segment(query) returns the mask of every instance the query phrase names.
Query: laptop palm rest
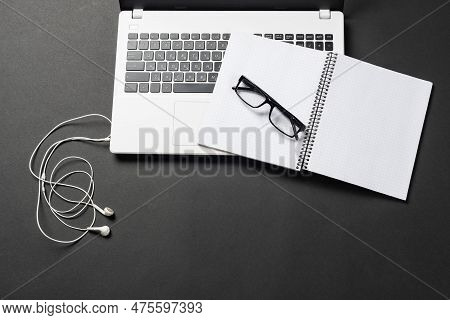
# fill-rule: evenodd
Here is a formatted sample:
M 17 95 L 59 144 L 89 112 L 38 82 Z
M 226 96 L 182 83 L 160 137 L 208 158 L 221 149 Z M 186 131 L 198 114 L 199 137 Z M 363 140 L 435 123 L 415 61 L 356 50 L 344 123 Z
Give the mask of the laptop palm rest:
M 202 118 L 205 109 L 209 103 L 208 101 L 178 101 L 174 103 L 173 136 L 173 144 L 176 146 L 198 146 L 198 135 L 201 128 Z

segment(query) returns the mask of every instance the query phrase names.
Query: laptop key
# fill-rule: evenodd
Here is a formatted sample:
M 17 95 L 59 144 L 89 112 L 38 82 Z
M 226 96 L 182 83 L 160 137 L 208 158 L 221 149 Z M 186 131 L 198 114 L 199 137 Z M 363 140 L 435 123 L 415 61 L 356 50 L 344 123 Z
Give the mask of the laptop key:
M 313 50 L 314 46 L 314 42 L 310 41 L 307 41 L 306 44 L 307 49 L 308 48 L 312 48 Z
M 170 50 L 171 48 L 171 41 L 161 41 L 161 49 L 164 50 Z
M 124 91 L 127 92 L 137 92 L 138 84 L 136 83 L 126 83 L 125 86 Z
M 199 40 L 200 38 L 200 34 L 198 33 L 195 33 L 191 34 L 191 39 L 194 40 Z
M 139 86 L 139 92 L 142 93 L 148 93 L 149 91 L 149 84 L 147 83 L 140 83 Z
M 325 44 L 325 50 L 328 51 L 332 51 L 333 49 L 333 42 L 326 41 Z
M 153 93 L 159 93 L 160 91 L 160 83 L 151 83 L 150 86 L 150 92 Z
M 230 33 L 224 33 L 222 37 L 223 40 L 229 40 L 231 35 Z
M 275 34 L 275 40 L 283 40 L 284 37 L 283 34 Z
M 189 72 L 187 73 L 185 73 L 185 81 L 188 82 L 194 82 L 195 80 L 195 73 Z
M 140 35 L 140 39 L 146 40 L 149 39 L 149 33 L 141 33 Z
M 125 77 L 125 81 L 128 82 L 148 82 L 150 78 L 150 76 L 149 72 L 126 72 Z
M 147 50 L 149 47 L 149 41 L 143 40 L 145 41 L 139 41 L 139 50 Z
M 183 82 L 184 78 L 184 73 L 180 72 L 175 72 L 174 75 L 174 82 Z
M 127 62 L 126 65 L 126 70 L 129 71 L 144 71 L 145 63 L 143 62 Z
M 207 73 L 201 72 L 202 73 L 197 73 L 197 82 L 206 82 L 207 80 Z
M 188 52 L 186 51 L 179 51 L 177 52 L 178 60 L 181 61 L 186 61 L 188 58 Z
M 178 93 L 212 93 L 214 89 L 214 84 L 208 83 L 174 83 L 173 86 L 173 92 Z
M 305 45 L 304 41 L 296 41 L 296 45 L 304 47 Z
M 127 53 L 127 60 L 141 60 L 142 58 L 142 52 L 140 51 L 130 51 L 128 52 Z
M 296 40 L 304 40 L 304 34 L 296 34 Z
M 129 33 L 128 35 L 128 39 L 131 40 L 138 39 L 138 34 L 136 33 Z
M 315 43 L 315 49 L 317 50 L 321 50 L 322 52 L 324 48 L 323 43 L 324 42 L 318 41 Z
M 189 54 L 189 60 L 192 61 L 198 61 L 199 59 L 199 51 L 190 51 Z
M 161 33 L 160 35 L 160 39 L 163 40 L 168 40 L 169 38 L 169 34 L 167 33 Z
M 169 68 L 168 66 L 169 71 L 178 71 L 179 67 L 179 62 L 169 62 Z
M 294 35 L 292 34 L 285 34 L 285 40 L 294 40 Z
M 220 51 L 214 51 L 212 54 L 212 60 L 215 61 L 221 61 L 222 59 L 222 52 Z
M 218 49 L 221 50 L 226 50 L 228 43 L 228 41 L 218 41 Z
M 205 48 L 205 41 L 196 41 L 195 44 L 195 50 L 204 50 Z
M 162 92 L 165 93 L 171 93 L 172 91 L 172 84 L 170 83 L 163 83 L 162 86 Z
M 204 62 L 203 65 L 203 71 L 213 71 L 213 63 L 211 62 Z
M 185 41 L 184 44 L 184 50 L 193 50 L 194 48 L 194 41 Z
M 211 53 L 208 51 L 202 51 L 200 54 L 200 60 L 203 61 L 209 61 L 211 56 Z
M 333 34 L 325 34 L 325 40 L 333 40 Z
M 273 39 L 273 34 L 264 34 L 264 37 L 268 39 Z
M 170 39 L 173 40 L 178 40 L 179 38 L 179 34 L 177 33 L 171 33 L 170 35 Z
M 200 62 L 192 62 L 191 65 L 191 70 L 194 71 L 201 71 L 202 65 L 202 63 Z
M 208 73 L 208 82 L 215 82 L 217 81 L 218 73 Z
M 144 60 L 147 61 L 153 60 L 154 56 L 154 52 L 152 51 L 145 51 L 144 54 Z
M 151 75 L 151 81 L 154 82 L 160 82 L 161 80 L 161 72 L 152 72 Z
M 158 62 L 157 65 L 157 71 L 166 71 L 167 69 L 167 62 Z
M 176 59 L 176 52 L 174 51 L 168 51 L 166 54 L 166 60 L 171 61 L 175 61 Z
M 220 33 L 214 33 L 211 35 L 211 39 L 214 40 L 220 40 L 221 36 Z
M 158 40 L 159 38 L 159 34 L 157 33 L 151 33 L 150 35 L 150 39 L 153 40 Z
M 182 33 L 181 35 L 181 39 L 184 40 L 189 40 L 190 38 L 190 34 L 188 33 Z
M 150 49 L 153 50 L 159 50 L 160 48 L 160 41 L 153 40 L 151 41 L 150 42 Z
M 314 35 L 312 34 L 306 34 L 306 40 L 313 40 L 314 39 Z
M 190 63 L 188 62 L 181 62 L 180 65 L 180 71 L 190 71 Z
M 222 62 L 215 62 L 214 65 L 214 70 L 215 72 L 219 72 L 221 68 Z
M 172 49 L 175 50 L 182 50 L 183 46 L 183 42 L 181 41 L 173 41 L 172 44 Z
M 162 75 L 162 81 L 165 82 L 171 82 L 172 80 L 172 72 L 163 72 Z
M 201 35 L 201 39 L 204 40 L 209 40 L 210 38 L 210 34 L 208 33 L 202 33 Z
M 215 41 L 207 41 L 206 45 L 206 49 L 209 50 L 216 50 L 217 42 Z
M 146 65 L 146 71 L 155 71 L 156 69 L 156 62 L 147 62 Z
M 155 60 L 160 61 L 164 61 L 165 59 L 165 52 L 163 51 L 156 51 L 155 54 Z
M 138 45 L 137 41 L 128 41 L 127 45 L 127 49 L 130 50 L 135 50 L 137 49 L 137 45 Z
M 323 38 L 323 34 L 316 34 L 315 37 L 316 40 L 323 40 L 324 36 Z

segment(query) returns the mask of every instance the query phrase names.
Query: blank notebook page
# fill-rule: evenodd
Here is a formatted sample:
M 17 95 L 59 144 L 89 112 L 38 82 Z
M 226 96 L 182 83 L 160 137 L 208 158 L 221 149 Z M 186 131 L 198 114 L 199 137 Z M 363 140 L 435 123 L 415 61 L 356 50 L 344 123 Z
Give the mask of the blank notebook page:
M 312 151 L 308 170 L 341 180 L 401 199 L 406 200 L 409 185 L 431 90 L 432 83 L 411 77 L 368 64 L 339 54 Z
M 203 119 L 203 129 L 213 128 L 219 135 L 199 135 L 199 144 L 240 155 L 261 161 L 295 169 L 301 145 L 298 141 L 283 136 L 269 121 L 270 106 L 266 105 L 256 110 L 245 105 L 231 88 L 237 84 L 240 75 L 244 75 L 260 87 L 299 118 L 306 125 L 310 115 L 315 94 L 326 56 L 326 52 L 320 52 L 247 34 L 233 33 L 214 91 L 211 103 Z M 226 134 L 227 130 L 231 133 L 234 129 L 238 129 L 239 133 L 231 135 Z

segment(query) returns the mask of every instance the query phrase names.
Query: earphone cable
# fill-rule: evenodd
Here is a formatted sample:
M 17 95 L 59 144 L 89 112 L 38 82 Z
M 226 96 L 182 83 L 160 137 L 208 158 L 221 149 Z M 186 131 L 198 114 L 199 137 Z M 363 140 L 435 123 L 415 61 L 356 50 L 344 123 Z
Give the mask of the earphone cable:
M 104 138 L 74 137 L 66 138 L 53 143 L 44 153 L 43 157 L 40 163 L 38 174 L 33 169 L 33 164 L 42 145 L 53 133 L 62 127 L 80 120 L 91 117 L 99 117 L 106 120 L 111 126 L 111 120 L 106 116 L 99 114 L 88 114 L 64 121 L 57 125 L 44 136 L 36 146 L 29 160 L 29 170 L 38 183 L 38 192 L 36 204 L 36 219 L 37 225 L 41 233 L 47 238 L 58 243 L 68 244 L 76 242 L 83 238 L 88 232 L 93 230 L 97 212 L 101 210 L 93 201 L 95 187 L 93 167 L 87 159 L 77 156 L 67 156 L 57 162 L 47 177 L 47 173 L 50 160 L 58 148 L 65 143 L 76 141 L 85 142 L 110 142 L 110 135 Z M 62 224 L 67 227 L 82 232 L 80 236 L 70 240 L 60 240 L 53 237 L 43 230 L 40 220 L 40 209 L 41 203 L 45 203 L 52 213 L 58 220 Z M 64 163 L 72 160 L 84 162 L 89 167 L 89 171 L 83 170 L 73 170 L 66 173 L 57 179 L 55 179 L 56 172 L 61 168 Z M 92 218 L 88 226 L 84 228 L 72 225 L 65 221 L 81 216 L 90 206 L 92 209 Z M 70 177 L 79 174 L 88 176 L 89 182 L 86 189 L 76 185 L 63 182 Z M 56 190 L 59 188 L 67 188 L 78 191 L 82 194 L 81 199 L 75 200 L 63 195 Z M 52 200 L 57 198 L 74 206 L 63 210 L 56 208 Z M 107 208 L 112 212 L 112 209 Z

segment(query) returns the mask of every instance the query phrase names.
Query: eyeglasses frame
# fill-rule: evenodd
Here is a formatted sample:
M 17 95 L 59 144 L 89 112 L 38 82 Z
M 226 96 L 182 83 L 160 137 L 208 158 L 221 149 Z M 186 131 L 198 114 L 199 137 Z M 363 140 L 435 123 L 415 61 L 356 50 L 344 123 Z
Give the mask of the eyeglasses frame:
M 274 127 L 283 134 L 291 138 L 298 140 L 298 133 L 304 131 L 306 127 L 302 122 L 291 113 L 282 106 L 279 103 L 263 90 L 246 77 L 243 75 L 241 75 L 236 86 L 233 86 L 232 88 L 240 99 L 247 105 L 252 108 L 255 109 L 262 107 L 264 104 L 268 104 L 271 108 L 269 114 L 269 120 Z M 291 123 L 293 130 L 294 134 L 290 135 L 278 128 L 273 122 L 271 118 L 271 115 L 274 108 L 277 108 Z M 243 99 L 238 92 L 238 90 L 256 92 L 263 96 L 265 99 L 262 103 L 257 106 L 253 106 Z M 247 87 L 239 87 L 240 83 L 244 83 Z M 300 129 L 296 130 L 296 127 Z

